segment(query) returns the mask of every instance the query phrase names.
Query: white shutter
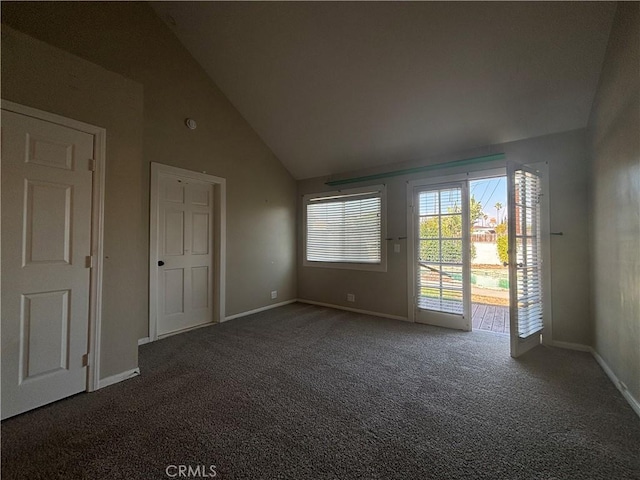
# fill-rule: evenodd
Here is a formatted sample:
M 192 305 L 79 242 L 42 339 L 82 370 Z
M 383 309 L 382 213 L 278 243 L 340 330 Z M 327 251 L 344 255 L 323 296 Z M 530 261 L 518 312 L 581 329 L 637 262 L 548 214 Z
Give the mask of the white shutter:
M 516 170 L 514 182 L 515 186 L 515 245 L 516 263 L 515 267 L 516 277 L 516 308 L 518 336 L 523 339 L 541 331 L 543 327 L 543 301 L 541 243 L 541 228 L 539 203 L 541 191 L 540 177 L 535 173 L 524 170 Z
M 306 262 L 380 264 L 382 260 L 382 190 L 355 193 L 344 193 L 325 196 L 313 196 L 305 199 L 306 213 Z

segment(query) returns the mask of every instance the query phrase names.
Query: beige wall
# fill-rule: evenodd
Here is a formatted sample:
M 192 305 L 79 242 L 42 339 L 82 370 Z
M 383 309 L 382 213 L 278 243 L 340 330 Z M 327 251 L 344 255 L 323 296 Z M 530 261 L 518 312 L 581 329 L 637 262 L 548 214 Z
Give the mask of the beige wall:
M 106 127 L 108 132 L 107 217 L 105 246 L 104 323 L 114 331 L 105 336 L 113 347 L 103 350 L 103 377 L 122 371 L 120 349 L 132 350 L 129 337 L 141 338 L 147 336 L 148 314 L 148 249 L 149 165 L 152 161 L 227 178 L 227 253 L 226 316 L 296 298 L 295 181 L 169 30 L 146 3 L 118 2 L 63 2 L 27 3 L 2 2 L 2 21 L 15 29 L 135 81 L 144 89 L 142 120 L 129 128 L 126 123 L 102 120 L 88 93 L 100 99 L 99 106 L 112 112 L 117 110 L 111 103 L 133 108 L 139 100 L 121 101 L 117 98 L 110 99 L 111 90 L 83 85 L 75 63 L 59 65 L 53 60 L 28 54 L 12 55 L 4 41 L 2 45 L 2 96 L 7 99 Z M 112 150 L 124 137 L 136 134 L 142 141 L 142 150 L 116 163 Z M 198 121 L 197 131 L 188 130 L 183 124 L 187 116 Z M 63 77 L 59 91 L 51 88 L 49 78 Z M 85 97 L 74 93 L 77 88 L 90 90 Z M 270 300 L 271 290 L 278 290 L 278 299 Z
M 590 138 L 592 157 L 591 188 L 592 308 L 594 327 L 594 347 L 636 400 L 640 402 L 640 4 L 635 2 L 619 2 L 590 122 Z
M 145 217 L 137 194 L 141 180 L 142 145 L 143 90 L 140 84 L 3 26 L 2 31 L 2 98 L 88 123 L 106 128 L 107 161 L 106 170 L 104 253 L 102 328 L 101 333 L 101 378 L 107 377 L 137 367 L 137 322 L 146 315 L 146 307 L 134 294 L 146 280 L 139 255 L 144 252 L 145 244 L 140 227 Z M 130 248 L 117 248 L 128 244 Z
M 548 162 L 550 177 L 550 231 L 563 231 L 563 237 L 551 237 L 553 340 L 583 344 L 591 344 L 588 304 L 584 300 L 589 288 L 587 225 L 587 159 L 585 130 L 569 132 L 509 143 L 430 159 L 422 164 L 432 164 L 504 151 L 507 159 L 523 163 Z M 406 241 L 392 242 L 401 244 L 401 254 L 388 250 L 388 272 L 369 272 L 353 270 L 341 270 L 302 266 L 302 195 L 336 189 L 325 185 L 325 177 L 298 181 L 298 210 L 299 220 L 298 243 L 298 298 L 407 318 L 407 266 Z M 400 176 L 369 183 L 384 182 L 387 186 L 387 237 L 407 237 L 407 181 L 419 178 L 415 176 Z M 356 303 L 346 302 L 346 293 L 356 293 Z M 353 176 L 374 173 L 381 169 L 353 172 Z M 449 174 L 449 170 L 434 175 Z

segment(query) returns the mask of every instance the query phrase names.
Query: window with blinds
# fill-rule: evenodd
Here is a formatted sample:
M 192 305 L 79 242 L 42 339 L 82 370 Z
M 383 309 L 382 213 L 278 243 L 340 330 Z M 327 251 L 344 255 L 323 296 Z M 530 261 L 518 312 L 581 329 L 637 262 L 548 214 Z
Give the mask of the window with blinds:
M 307 195 L 304 200 L 305 210 L 305 266 L 334 266 L 340 268 L 386 269 L 383 238 L 384 222 L 384 186 L 363 188 L 326 194 Z

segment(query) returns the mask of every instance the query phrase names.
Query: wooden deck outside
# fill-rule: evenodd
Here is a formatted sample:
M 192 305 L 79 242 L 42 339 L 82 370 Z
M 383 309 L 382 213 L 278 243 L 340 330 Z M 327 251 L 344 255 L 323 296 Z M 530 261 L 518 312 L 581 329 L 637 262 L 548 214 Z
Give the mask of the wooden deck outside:
M 505 306 L 499 306 L 476 303 L 472 303 L 472 324 L 474 330 L 480 330 L 503 334 L 509 334 L 509 308 Z

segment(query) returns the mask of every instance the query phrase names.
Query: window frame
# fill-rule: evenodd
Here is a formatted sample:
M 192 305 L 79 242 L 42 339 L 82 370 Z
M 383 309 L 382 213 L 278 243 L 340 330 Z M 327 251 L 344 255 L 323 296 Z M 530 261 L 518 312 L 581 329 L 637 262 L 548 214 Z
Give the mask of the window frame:
M 386 210 L 387 212 L 386 184 L 377 184 L 363 187 L 345 189 L 314 193 L 303 195 L 302 209 L 303 239 L 302 251 L 304 267 L 328 268 L 369 271 L 387 272 L 387 240 L 386 235 L 387 225 Z M 308 207 L 312 200 L 321 198 L 338 197 L 343 197 L 379 191 L 380 203 L 380 262 L 376 263 L 354 262 L 327 262 L 307 259 L 308 219 Z

